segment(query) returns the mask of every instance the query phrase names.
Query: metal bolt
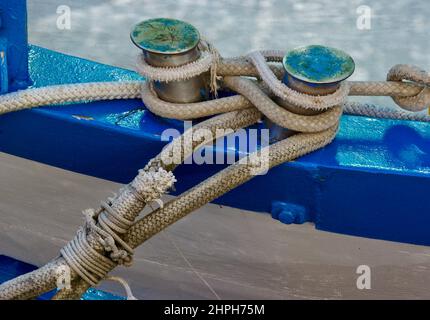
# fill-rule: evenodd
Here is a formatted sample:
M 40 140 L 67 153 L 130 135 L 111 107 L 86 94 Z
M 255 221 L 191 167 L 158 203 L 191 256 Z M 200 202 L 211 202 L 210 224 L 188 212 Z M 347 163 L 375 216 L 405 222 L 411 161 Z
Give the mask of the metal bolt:
M 336 91 L 339 87 L 341 82 L 351 76 L 355 68 L 355 64 L 352 58 L 346 53 L 338 49 L 319 45 L 309 45 L 311 46 L 302 47 L 291 50 L 283 57 L 283 65 L 286 72 L 282 82 L 296 91 L 312 95 L 327 95 Z M 268 119 L 267 123 L 271 131 L 271 141 L 276 141 L 281 140 L 295 133 L 293 131 L 279 127 Z M 283 107 L 295 113 L 305 115 L 311 115 L 318 114 L 318 111 L 311 110 L 307 110 L 289 104 L 280 98 L 276 98 L 276 102 Z
M 277 201 L 273 201 L 271 211 L 272 218 L 276 219 L 283 223 L 288 224 L 296 223 L 297 224 L 301 224 L 309 220 L 309 216 L 307 210 L 304 206 L 296 204 L 285 202 Z
M 143 21 L 137 24 L 131 32 L 131 39 L 135 45 L 143 51 L 146 62 L 152 66 L 161 67 L 177 67 L 191 62 L 197 60 L 200 56 L 198 45 L 200 41 L 200 35 L 197 29 L 190 24 L 180 20 L 161 18 L 156 18 Z M 175 81 L 167 83 L 161 82 L 155 82 L 155 89 L 159 97 L 166 101 L 182 103 L 194 102 L 202 100 L 204 96 L 202 92 L 204 88 L 204 76 L 201 75 L 187 80 Z

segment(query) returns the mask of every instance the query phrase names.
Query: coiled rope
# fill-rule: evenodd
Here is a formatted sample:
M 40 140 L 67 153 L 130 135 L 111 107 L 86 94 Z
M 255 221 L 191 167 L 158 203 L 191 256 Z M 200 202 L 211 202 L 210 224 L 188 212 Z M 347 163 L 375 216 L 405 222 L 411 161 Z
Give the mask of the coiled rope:
M 98 211 L 88 210 L 84 212 L 86 219 L 84 227 L 78 230 L 76 237 L 61 250 L 61 256 L 41 268 L 0 285 L 0 299 L 22 299 L 34 297 L 55 287 L 57 278 L 56 269 L 68 265 L 71 269 L 72 290 L 63 289 L 56 294 L 55 299 L 77 298 L 91 285 L 97 285 L 118 264 L 130 265 L 134 248 L 187 214 L 252 178 L 260 168 L 263 152 L 268 154 L 268 167 L 272 167 L 323 147 L 332 141 L 336 134 L 342 111 L 359 115 L 387 118 L 430 121 L 430 116 L 408 112 L 422 110 L 430 105 L 429 75 L 415 67 L 399 65 L 391 69 L 385 82 L 344 82 L 335 93 L 325 96 L 309 96 L 290 89 L 279 80 L 284 73 L 278 62 L 284 53 L 277 51 L 254 52 L 245 57 L 222 59 L 211 45 L 203 42 L 201 46 L 202 54 L 198 61 L 176 68 L 155 68 L 147 64 L 141 55 L 138 61 L 138 71 L 150 80 L 165 81 L 175 81 L 189 78 L 211 70 L 211 89 L 215 92 L 219 84 L 239 94 L 234 96 L 190 104 L 181 104 L 166 102 L 158 98 L 150 82 L 128 82 L 76 84 L 26 90 L 0 96 L 0 114 L 44 105 L 92 100 L 124 99 L 141 97 L 149 110 L 160 116 L 179 119 L 193 119 L 207 116 L 218 115 L 195 126 L 194 130 L 204 128 L 213 133 L 213 140 L 220 137 L 219 128 L 237 130 L 257 122 L 263 115 L 282 127 L 297 131 L 295 135 L 249 155 L 186 192 L 138 221 L 134 221 L 143 208 L 151 201 L 155 201 L 172 186 L 175 180 L 172 171 L 177 165 L 163 163 L 164 155 L 172 153 L 187 142 L 192 144 L 191 150 L 181 149 L 181 162 L 204 142 L 196 140 L 192 128 L 171 143 L 143 169 L 139 171 L 138 176 L 115 197 L 103 203 Z M 403 110 L 380 109 L 374 106 L 346 102 L 347 95 L 390 95 Z M 279 106 L 271 99 L 271 95 L 277 96 L 300 108 L 320 111 L 315 115 L 305 116 L 291 112 Z M 127 285 L 128 296 L 133 297 Z M 258 78 L 253 80 L 244 77 Z

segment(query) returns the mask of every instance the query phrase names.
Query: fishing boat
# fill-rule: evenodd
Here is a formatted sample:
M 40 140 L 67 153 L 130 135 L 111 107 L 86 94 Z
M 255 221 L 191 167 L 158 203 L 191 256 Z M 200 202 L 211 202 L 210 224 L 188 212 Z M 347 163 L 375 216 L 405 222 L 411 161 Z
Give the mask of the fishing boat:
M 110 274 L 126 280 L 136 298 L 143 299 L 368 299 L 429 298 L 430 272 L 430 203 L 427 199 L 430 188 L 430 133 L 427 114 L 387 111 L 387 118 L 353 113 L 342 115 L 336 136 L 332 142 L 315 151 L 278 165 L 218 197 L 149 240 L 134 251 L 132 267 L 117 267 Z M 1 114 L 0 122 L 0 284 L 37 269 L 59 255 L 85 221 L 80 211 L 99 206 L 100 200 L 112 197 L 169 144 L 172 132 L 186 133 L 188 121 L 157 115 L 152 105 L 139 97 L 118 100 L 115 91 L 110 98 L 98 101 L 91 95 L 77 102 L 73 97 L 43 106 Z M 151 77 L 127 70 L 71 56 L 27 43 L 25 0 L 3 0 L 0 4 L 0 104 L 30 87 L 34 94 L 25 97 L 34 107 L 50 93 L 39 89 L 72 84 L 84 86 L 89 83 L 147 83 Z M 234 144 L 209 145 L 200 159 L 210 155 L 222 162 L 202 164 L 192 160 L 174 170 L 175 188 L 144 209 L 143 216 L 155 206 L 160 207 L 229 167 L 228 156 L 240 159 L 254 151 Z M 353 62 L 342 52 L 319 46 L 308 46 L 305 50 L 327 50 L 348 65 L 328 82 L 322 69 L 317 75 L 299 75 L 294 61 L 306 55 L 302 48 L 290 51 L 282 64 L 289 78 L 283 81 L 295 90 L 318 97 L 340 91 L 345 80 L 354 70 Z M 143 53 L 143 68 L 149 73 L 160 67 L 174 68 L 184 63 L 174 59 L 189 59 L 200 38 L 188 24 L 170 19 L 155 19 L 150 22 L 180 28 L 190 42 L 173 53 L 166 53 L 168 48 L 148 48 L 148 22 L 137 25 L 131 38 Z M 182 81 L 166 82 L 155 79 L 155 93 L 169 103 L 199 103 L 201 91 L 195 76 Z M 262 120 L 246 128 L 245 133 L 270 129 L 270 142 L 292 137 L 297 130 L 282 128 L 275 120 L 264 116 Z M 123 289 L 113 282 L 104 281 L 96 288 L 88 289 L 82 299 L 124 299 Z M 414 84 L 391 80 L 397 86 L 419 92 L 430 90 L 428 83 Z M 236 99 L 233 90 L 220 90 L 217 95 L 205 99 Z M 57 288 L 36 296 L 40 299 L 49 299 L 57 294 Z M 203 51 L 218 57 L 209 44 Z M 206 115 L 193 121 L 197 125 L 208 119 Z M 257 149 L 263 148 L 264 139 L 259 139 Z M 320 77 L 309 87 L 311 76 Z M 206 68 L 205 77 L 211 78 L 210 72 Z M 278 61 L 275 54 L 270 59 Z M 390 94 L 400 99 L 392 90 Z

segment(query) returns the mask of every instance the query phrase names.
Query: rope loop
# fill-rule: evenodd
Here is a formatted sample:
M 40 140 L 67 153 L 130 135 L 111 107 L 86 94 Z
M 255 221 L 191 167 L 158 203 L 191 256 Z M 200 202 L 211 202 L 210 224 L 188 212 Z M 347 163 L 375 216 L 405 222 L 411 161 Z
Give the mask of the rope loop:
M 255 51 L 245 57 L 239 58 L 250 64 L 256 69 L 258 79 L 263 80 L 258 82 L 239 76 L 224 76 L 223 85 L 240 94 L 234 97 L 229 97 L 201 102 L 184 104 L 167 102 L 160 99 L 150 83 L 142 85 L 142 99 L 147 107 L 156 114 L 165 117 L 179 119 L 193 119 L 250 107 L 256 108 L 272 121 L 285 128 L 300 132 L 319 132 L 328 129 L 338 122 L 342 112 L 342 106 L 346 100 L 350 87 L 344 83 L 333 93 L 325 96 L 313 96 L 298 92 L 288 87 L 279 80 L 279 75 L 275 75 L 269 63 L 280 63 L 285 53 L 279 50 L 268 50 L 266 51 Z M 175 68 L 160 68 L 147 66 L 146 61 L 144 65 L 138 65 L 141 74 L 149 75 L 148 70 L 152 70 L 150 78 L 160 81 L 173 79 L 178 80 L 187 78 L 183 74 L 187 74 L 192 63 Z M 200 49 L 212 57 L 210 68 L 211 72 L 211 91 L 216 94 L 218 87 L 217 80 L 221 79 L 222 75 L 217 75 L 217 67 L 221 60 L 219 53 L 209 42 L 203 40 L 200 44 Z M 310 116 L 300 115 L 287 110 L 276 103 L 267 95 L 269 90 L 292 105 L 305 109 L 320 111 L 320 115 Z M 201 72 L 207 71 L 205 67 Z M 196 76 L 197 72 L 192 74 Z
M 412 65 L 399 64 L 392 67 L 389 71 L 387 75 L 387 80 L 390 81 L 406 82 L 404 81 L 412 82 L 423 87 L 417 95 L 406 97 L 392 97 L 395 102 L 402 108 L 406 110 L 415 112 L 423 110 L 430 107 L 430 74 L 424 70 Z

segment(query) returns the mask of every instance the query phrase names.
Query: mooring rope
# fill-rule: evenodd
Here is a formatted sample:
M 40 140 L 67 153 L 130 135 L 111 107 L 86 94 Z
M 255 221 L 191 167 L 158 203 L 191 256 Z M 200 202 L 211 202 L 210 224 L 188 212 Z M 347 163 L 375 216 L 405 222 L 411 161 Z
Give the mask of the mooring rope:
M 211 53 L 206 51 L 203 51 L 200 57 L 195 61 L 182 66 L 176 67 L 165 67 L 161 73 L 159 67 L 154 67 L 148 64 L 144 57 L 142 53 L 137 61 L 137 67 L 141 70 L 145 70 L 145 76 L 148 80 L 152 80 L 165 82 L 169 82 L 179 80 L 186 80 L 201 74 L 209 70 L 213 64 L 213 60 L 215 59 Z
M 72 290 L 60 290 L 54 298 L 77 298 L 90 286 L 94 286 L 107 277 L 108 273 L 119 264 L 131 265 L 134 248 L 187 214 L 252 178 L 261 168 L 262 154 L 267 153 L 268 168 L 296 158 L 325 146 L 335 138 L 342 112 L 368 116 L 425 121 L 430 121 L 430 117 L 408 111 L 419 111 L 430 105 L 430 75 L 414 66 L 397 65 L 391 69 L 385 82 L 343 82 L 335 92 L 326 96 L 310 96 L 290 89 L 278 79 L 284 74 L 278 63 L 285 53 L 278 51 L 254 52 L 244 57 L 223 59 L 209 43 L 201 42 L 202 55 L 197 61 L 176 68 L 156 68 L 147 64 L 140 55 L 138 62 L 138 72 L 151 79 L 164 82 L 183 80 L 210 71 L 210 86 L 213 92 L 220 86 L 235 91 L 238 95 L 201 102 L 185 104 L 167 102 L 160 99 L 155 92 L 151 82 L 131 82 L 76 84 L 26 90 L 0 96 L 0 114 L 50 104 L 111 99 L 121 99 L 141 97 L 148 109 L 160 116 L 179 119 L 192 119 L 216 115 L 193 128 L 205 128 L 214 134 L 213 140 L 229 132 L 219 133 L 218 129 L 230 129 L 234 131 L 257 122 L 263 115 L 282 127 L 294 130 L 296 134 L 245 157 L 139 220 L 135 221 L 142 209 L 151 201 L 157 201 L 173 184 L 175 180 L 172 171 L 177 165 L 164 163 L 164 155 L 175 152 L 179 147 L 189 141 L 193 147 L 188 150 L 179 148 L 181 162 L 204 142 L 193 139 L 192 128 L 172 142 L 142 170 L 130 184 L 121 190 L 117 196 L 102 203 L 99 211 L 85 210 L 86 223 L 61 251 L 61 256 L 41 268 L 0 285 L 0 299 L 28 298 L 36 296 L 55 287 L 57 278 L 56 269 L 68 265 L 71 269 Z M 371 105 L 346 102 L 347 95 L 390 95 L 398 105 L 407 111 L 378 109 Z M 303 115 L 292 112 L 280 106 L 271 99 L 272 94 L 299 108 L 319 111 L 317 115 Z M 125 285 L 128 297 L 133 299 L 129 286 Z M 258 78 L 253 80 L 245 77 Z M 115 279 L 124 284 L 123 280 Z

